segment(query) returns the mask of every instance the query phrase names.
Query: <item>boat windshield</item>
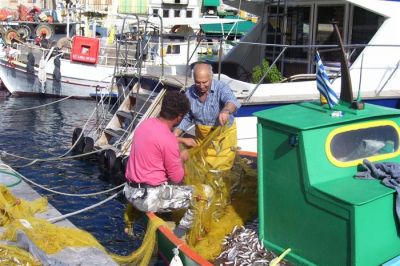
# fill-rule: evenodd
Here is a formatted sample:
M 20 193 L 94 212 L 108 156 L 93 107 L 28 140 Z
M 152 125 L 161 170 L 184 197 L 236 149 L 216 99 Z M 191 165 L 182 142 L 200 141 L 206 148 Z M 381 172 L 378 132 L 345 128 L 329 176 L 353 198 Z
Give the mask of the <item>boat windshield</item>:
M 371 157 L 392 154 L 398 150 L 399 146 L 399 132 L 397 126 L 383 123 L 382 125 L 365 127 L 366 126 L 349 128 L 340 132 L 336 132 L 331 139 L 329 145 L 332 157 L 339 162 L 349 162 Z

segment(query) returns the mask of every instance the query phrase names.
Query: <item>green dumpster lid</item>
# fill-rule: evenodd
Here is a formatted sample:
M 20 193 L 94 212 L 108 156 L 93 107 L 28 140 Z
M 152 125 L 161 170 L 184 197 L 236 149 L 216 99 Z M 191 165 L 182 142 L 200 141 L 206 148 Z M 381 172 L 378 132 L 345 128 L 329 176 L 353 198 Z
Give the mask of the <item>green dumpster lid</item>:
M 217 7 L 220 6 L 220 0 L 204 0 L 203 2 L 203 6 Z
M 400 116 L 400 110 L 371 104 L 365 104 L 365 109 L 361 110 L 354 110 L 342 105 L 336 105 L 332 111 L 326 106 L 321 106 L 319 102 L 303 102 L 305 103 L 292 104 L 269 109 L 257 112 L 253 114 L 260 119 L 303 130 L 311 129 L 331 125 L 338 124 L 384 116 Z M 340 111 L 342 112 L 342 116 L 340 116 Z
M 255 23 L 247 20 L 239 21 L 236 23 L 224 23 L 223 20 L 225 19 L 221 18 L 221 23 L 209 24 L 205 24 L 201 25 L 201 28 L 204 33 L 209 34 L 216 34 L 221 35 L 229 33 L 232 35 L 237 34 L 243 35 L 250 31 L 255 25 Z M 237 18 L 239 17 L 233 16 L 226 16 L 227 20 L 229 18 Z

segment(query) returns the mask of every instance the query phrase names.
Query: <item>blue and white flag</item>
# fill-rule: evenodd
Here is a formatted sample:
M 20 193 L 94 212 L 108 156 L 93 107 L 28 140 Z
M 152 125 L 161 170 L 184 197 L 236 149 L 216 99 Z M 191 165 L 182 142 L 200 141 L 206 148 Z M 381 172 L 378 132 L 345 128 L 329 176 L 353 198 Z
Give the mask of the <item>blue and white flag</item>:
M 339 98 L 338 97 L 332 88 L 332 86 L 328 76 L 323 65 L 320 57 L 318 52 L 316 52 L 315 58 L 317 66 L 316 71 L 317 88 L 322 95 L 324 96 L 328 103 L 330 108 L 331 108 L 339 102 Z

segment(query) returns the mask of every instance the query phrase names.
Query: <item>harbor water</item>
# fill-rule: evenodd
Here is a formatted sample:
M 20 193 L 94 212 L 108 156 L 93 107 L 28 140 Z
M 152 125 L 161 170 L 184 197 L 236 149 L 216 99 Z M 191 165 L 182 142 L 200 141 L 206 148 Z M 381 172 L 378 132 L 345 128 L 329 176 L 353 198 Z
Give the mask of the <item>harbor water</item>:
M 24 176 L 39 184 L 62 193 L 79 194 L 85 194 L 107 190 L 115 186 L 107 181 L 107 177 L 100 172 L 96 163 L 87 161 L 74 159 L 38 162 L 26 167 L 25 166 L 33 161 L 16 157 L 17 156 L 34 159 L 56 158 L 70 150 L 72 135 L 74 128 L 83 126 L 96 106 L 96 102 L 70 99 L 54 103 L 59 99 L 43 98 L 11 98 L 0 98 L 0 152 L 2 160 L 6 162 Z M 122 195 L 100 206 L 69 218 L 70 221 L 78 227 L 91 233 L 108 251 L 122 255 L 126 255 L 137 249 L 140 244 L 139 236 L 143 231 L 141 229 L 136 239 L 124 233 L 124 223 L 123 216 L 126 204 Z M 49 192 L 36 186 L 31 186 L 40 194 L 47 197 L 49 202 L 63 214 L 74 212 L 100 202 L 110 196 L 115 192 L 89 197 L 73 197 Z M 87 126 L 95 126 L 96 120 L 90 120 Z M 43 107 L 27 110 L 20 110 L 37 106 Z M 14 156 L 9 155 L 4 152 L 16 155 Z

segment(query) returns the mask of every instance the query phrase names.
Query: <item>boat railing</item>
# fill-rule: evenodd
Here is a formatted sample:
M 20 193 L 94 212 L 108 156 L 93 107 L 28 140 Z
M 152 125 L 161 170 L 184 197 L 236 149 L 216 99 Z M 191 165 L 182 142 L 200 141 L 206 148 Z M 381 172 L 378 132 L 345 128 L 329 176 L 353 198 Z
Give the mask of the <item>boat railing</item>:
M 302 82 L 307 74 L 307 80 L 310 80 L 315 74 L 315 64 L 314 57 L 317 50 L 320 54 L 328 74 L 333 80 L 341 76 L 340 69 L 340 59 L 331 55 L 337 54 L 338 45 L 287 45 L 247 42 L 238 42 L 234 45 L 246 45 L 250 47 L 258 46 L 259 47 L 264 47 L 264 49 L 273 48 L 281 52 L 274 58 L 268 58 L 272 60 L 267 69 L 263 73 L 260 79 L 254 83 L 255 85 L 249 92 L 248 96 L 246 97 L 245 102 L 249 102 L 261 84 L 265 83 L 264 81 L 273 68 L 276 67 L 282 73 L 285 68 L 290 64 L 310 64 L 312 69 L 311 73 L 307 73 L 307 71 L 290 74 L 280 82 L 293 82 L 302 80 Z M 350 44 L 344 46 L 348 58 L 352 69 L 363 68 L 358 63 L 356 67 L 351 66 L 361 54 L 365 48 L 383 48 L 387 47 L 396 48 L 400 48 L 400 45 L 382 44 Z M 291 56 L 299 50 L 307 52 L 307 58 L 298 58 Z M 400 62 L 400 57 L 392 66 L 388 66 L 388 71 L 392 73 L 396 72 L 399 66 L 396 62 Z M 384 83 L 379 91 L 380 91 L 384 88 L 385 84 Z
M 16 50 L 18 51 L 15 55 L 14 60 L 22 62 L 27 63 L 28 59 L 27 58 L 28 54 L 31 52 L 35 58 L 35 62 L 39 62 L 40 61 L 42 57 L 49 57 L 50 55 L 49 53 L 54 51 L 54 48 L 47 49 L 33 44 L 21 43 L 17 43 L 16 46 Z

